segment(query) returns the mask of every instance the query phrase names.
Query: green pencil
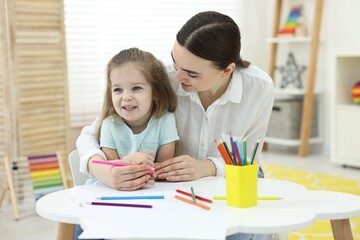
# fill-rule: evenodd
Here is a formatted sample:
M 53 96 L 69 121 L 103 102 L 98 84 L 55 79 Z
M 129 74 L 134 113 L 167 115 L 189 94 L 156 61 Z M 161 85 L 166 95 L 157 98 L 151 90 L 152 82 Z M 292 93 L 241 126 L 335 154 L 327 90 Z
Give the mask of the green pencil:
M 255 159 L 255 156 L 258 148 L 260 139 L 258 138 L 257 142 L 256 143 L 255 147 L 252 154 L 251 161 L 251 163 L 252 165 Z

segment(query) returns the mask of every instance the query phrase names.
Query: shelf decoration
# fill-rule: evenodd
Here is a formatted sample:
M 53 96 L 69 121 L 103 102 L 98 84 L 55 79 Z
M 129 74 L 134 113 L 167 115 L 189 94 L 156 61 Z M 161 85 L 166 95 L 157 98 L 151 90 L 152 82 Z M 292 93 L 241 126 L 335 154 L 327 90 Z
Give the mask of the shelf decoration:
M 359 81 L 353 86 L 352 91 L 352 98 L 354 102 L 355 103 L 359 105 L 360 105 L 360 81 Z
M 300 25 L 300 28 L 304 28 L 305 21 L 303 17 L 302 16 L 302 5 L 298 5 L 291 8 L 290 12 L 287 19 L 286 20 L 283 28 L 278 31 L 278 36 L 295 36 L 297 27 Z M 304 33 L 304 31 L 300 29 L 299 33 L 299 35 Z
M 281 81 L 280 84 L 280 88 L 284 88 L 291 84 L 295 87 L 298 88 L 302 88 L 302 81 L 301 77 L 302 75 L 305 71 L 307 67 L 305 66 L 300 66 L 296 63 L 295 58 L 292 52 L 291 51 L 288 55 L 287 60 L 285 65 L 279 66 L 275 66 L 275 69 L 279 71 L 282 75 Z

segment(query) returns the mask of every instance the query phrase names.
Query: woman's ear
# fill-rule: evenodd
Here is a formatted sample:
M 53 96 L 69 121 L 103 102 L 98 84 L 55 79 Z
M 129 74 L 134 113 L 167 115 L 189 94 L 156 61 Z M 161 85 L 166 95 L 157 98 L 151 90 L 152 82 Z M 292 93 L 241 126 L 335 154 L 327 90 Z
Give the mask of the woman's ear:
M 226 67 L 227 68 L 223 70 L 223 75 L 221 76 L 226 77 L 230 75 L 231 75 L 235 68 L 236 64 L 235 63 L 231 63 Z

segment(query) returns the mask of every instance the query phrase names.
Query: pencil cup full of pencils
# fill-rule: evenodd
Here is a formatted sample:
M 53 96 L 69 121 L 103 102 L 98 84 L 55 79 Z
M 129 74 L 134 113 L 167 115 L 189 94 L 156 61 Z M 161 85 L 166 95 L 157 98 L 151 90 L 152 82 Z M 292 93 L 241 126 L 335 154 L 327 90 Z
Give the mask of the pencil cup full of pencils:
M 225 164 L 226 184 L 227 204 L 234 207 L 241 208 L 245 208 L 257 205 L 257 194 L 258 172 L 258 163 L 252 163 L 254 164 L 243 166 Z

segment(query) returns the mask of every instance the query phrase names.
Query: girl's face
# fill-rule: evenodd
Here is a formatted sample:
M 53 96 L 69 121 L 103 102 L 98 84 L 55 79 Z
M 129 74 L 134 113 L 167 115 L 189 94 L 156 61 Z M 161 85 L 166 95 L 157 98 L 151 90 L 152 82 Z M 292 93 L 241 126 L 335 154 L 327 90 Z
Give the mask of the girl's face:
M 146 127 L 148 121 L 152 115 L 153 101 L 152 88 L 146 80 L 143 74 L 137 69 L 135 64 L 130 63 L 117 68 L 113 69 L 110 74 L 112 97 L 113 105 L 117 113 L 127 124 L 131 128 L 142 128 Z
M 196 92 L 207 91 L 216 92 L 223 84 L 227 84 L 229 81 L 222 81 L 223 77 L 224 71 L 220 70 L 215 67 L 211 61 L 201 58 L 193 54 L 184 47 L 182 46 L 176 41 L 174 45 L 171 53 L 173 60 L 173 66 L 176 72 L 175 79 L 176 82 L 182 85 L 183 89 L 187 92 Z

